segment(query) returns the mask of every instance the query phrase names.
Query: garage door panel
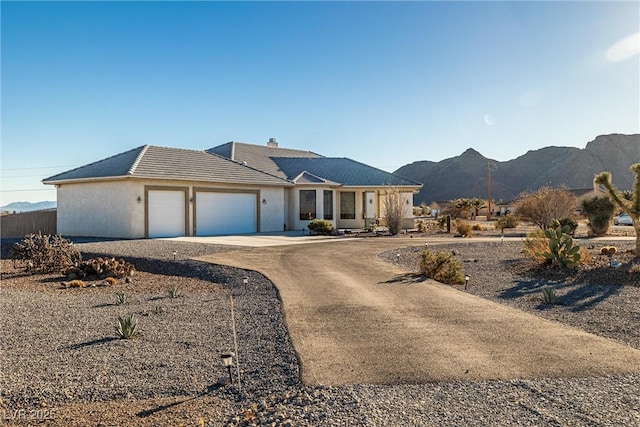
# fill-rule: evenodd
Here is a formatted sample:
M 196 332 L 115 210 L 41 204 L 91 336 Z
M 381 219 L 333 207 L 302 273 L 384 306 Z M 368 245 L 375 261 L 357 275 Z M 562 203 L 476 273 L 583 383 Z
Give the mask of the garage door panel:
M 253 193 L 198 192 L 196 196 L 196 235 L 202 236 L 228 234 L 240 234 L 253 233 L 257 232 L 257 208 L 256 195 Z
M 148 191 L 148 238 L 167 237 L 177 237 L 185 235 L 185 220 L 186 216 L 185 207 L 185 193 L 182 191 L 156 190 Z

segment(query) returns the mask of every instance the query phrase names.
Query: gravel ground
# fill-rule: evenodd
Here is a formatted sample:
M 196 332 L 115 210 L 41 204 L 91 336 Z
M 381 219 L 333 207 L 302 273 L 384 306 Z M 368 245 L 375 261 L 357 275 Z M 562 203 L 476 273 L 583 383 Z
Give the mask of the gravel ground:
M 573 326 L 598 335 L 616 340 L 640 350 L 640 304 L 640 271 L 630 273 L 633 255 L 630 251 L 635 245 L 632 241 L 600 241 L 593 243 L 587 239 L 577 243 L 588 249 L 592 257 L 588 265 L 562 272 L 557 269 L 541 269 L 533 262 L 523 256 L 520 252 L 522 245 L 519 241 L 476 243 L 471 239 L 463 242 L 437 243 L 431 242 L 427 248 L 432 251 L 446 251 L 456 254 L 470 280 L 467 292 L 552 320 Z M 425 247 L 404 248 L 379 254 L 382 259 L 398 265 L 397 254 L 401 253 L 400 262 L 401 267 L 410 271 L 417 271 L 419 254 Z M 624 264 L 619 268 L 607 268 L 608 258 L 599 254 L 600 247 L 613 244 L 620 252 L 615 258 Z M 560 304 L 546 305 L 541 302 L 541 289 L 546 286 L 554 288 Z M 463 291 L 464 286 L 455 286 Z
M 61 289 L 59 278 L 49 275 L 25 276 L 13 270 L 11 261 L 2 260 L 0 357 L 2 361 L 0 416 L 8 425 L 32 425 L 44 420 L 49 425 L 210 425 L 383 426 L 590 425 L 640 426 L 640 374 L 615 377 L 432 383 L 419 385 L 311 387 L 298 384 L 298 363 L 287 333 L 276 290 L 271 283 L 258 273 L 189 261 L 189 257 L 230 249 L 226 247 L 156 240 L 77 243 L 85 258 L 100 254 L 112 254 L 134 263 L 138 270 L 132 283 L 79 289 Z M 469 240 L 437 248 L 456 252 L 472 279 L 467 291 L 640 348 L 637 326 L 640 316 L 637 306 L 640 287 L 607 283 L 583 284 L 556 278 L 531 279 L 515 244 L 475 243 Z M 229 302 L 229 293 L 234 292 L 243 392 L 232 386 L 217 386 L 218 378 L 225 375 L 218 354 L 232 348 Z M 116 340 L 112 328 L 118 314 L 134 313 L 140 321 L 141 335 L 133 340 Z M 419 248 L 415 246 L 379 255 L 393 263 L 401 252 L 401 265 L 412 272 Z M 565 305 L 543 307 L 537 297 L 541 285 L 555 286 Z M 124 306 L 115 305 L 115 291 L 125 290 L 132 300 Z M 182 296 L 168 299 L 166 288 L 178 284 Z M 249 287 L 245 292 L 241 278 L 249 277 Z

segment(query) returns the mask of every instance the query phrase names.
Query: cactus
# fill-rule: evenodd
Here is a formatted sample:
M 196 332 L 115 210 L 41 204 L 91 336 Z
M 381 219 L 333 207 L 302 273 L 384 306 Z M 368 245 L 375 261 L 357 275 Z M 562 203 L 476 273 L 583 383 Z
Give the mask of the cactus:
M 573 240 L 569 234 L 570 228 L 569 226 L 560 227 L 560 226 L 552 230 L 548 229 L 544 231 L 545 236 L 548 240 L 548 246 L 549 250 L 542 253 L 541 255 L 549 262 L 553 265 L 562 268 L 578 265 L 581 257 L 579 245 L 574 245 Z
M 605 187 L 613 203 L 618 206 L 626 213 L 630 216 L 636 235 L 636 240 L 635 257 L 640 259 L 640 163 L 636 163 L 630 167 L 630 171 L 635 174 L 635 179 L 630 199 L 628 193 L 624 193 L 620 191 L 612 184 L 610 172 L 602 172 L 594 177 L 594 183 Z
M 117 260 L 114 258 L 103 258 L 99 257 L 81 262 L 76 262 L 73 267 L 69 268 L 65 273 L 68 279 L 79 278 L 83 278 L 86 276 L 96 276 L 100 279 L 105 279 L 109 277 L 116 278 L 122 278 L 132 276 L 134 273 L 135 269 L 133 265 L 121 259 Z

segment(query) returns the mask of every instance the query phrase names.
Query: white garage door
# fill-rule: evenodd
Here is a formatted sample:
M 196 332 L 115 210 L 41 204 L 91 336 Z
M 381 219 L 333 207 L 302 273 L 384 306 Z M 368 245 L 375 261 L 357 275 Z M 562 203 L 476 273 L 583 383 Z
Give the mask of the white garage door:
M 167 237 L 176 237 L 185 235 L 185 193 L 181 191 L 174 191 L 154 190 L 148 192 L 148 238 Z
M 201 236 L 231 234 L 253 233 L 257 232 L 257 216 L 256 195 L 252 193 L 235 193 L 197 192 L 196 197 L 196 235 Z

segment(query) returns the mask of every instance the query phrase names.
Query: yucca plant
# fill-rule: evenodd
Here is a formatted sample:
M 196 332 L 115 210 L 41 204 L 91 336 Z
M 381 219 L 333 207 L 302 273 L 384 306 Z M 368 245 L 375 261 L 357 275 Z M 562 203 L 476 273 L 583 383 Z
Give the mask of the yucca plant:
M 124 291 L 118 291 L 120 292 L 116 292 L 116 303 L 117 305 L 121 305 L 126 303 L 128 299 L 128 297 Z
M 558 298 L 556 294 L 554 289 L 547 286 L 546 286 L 542 288 L 542 302 L 545 304 L 557 304 L 558 302 Z
M 167 289 L 169 290 L 167 291 L 170 298 L 177 298 L 179 295 L 179 287 L 176 285 L 173 286 Z
M 134 337 L 137 333 L 137 321 L 132 314 L 124 316 L 118 316 L 118 323 L 114 326 L 117 334 L 121 339 L 130 339 Z

